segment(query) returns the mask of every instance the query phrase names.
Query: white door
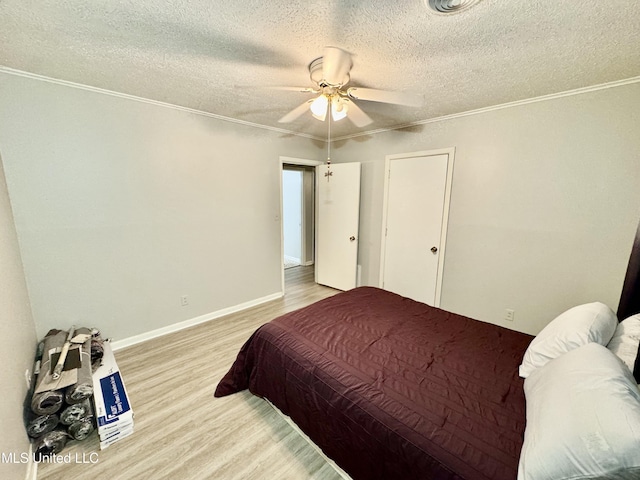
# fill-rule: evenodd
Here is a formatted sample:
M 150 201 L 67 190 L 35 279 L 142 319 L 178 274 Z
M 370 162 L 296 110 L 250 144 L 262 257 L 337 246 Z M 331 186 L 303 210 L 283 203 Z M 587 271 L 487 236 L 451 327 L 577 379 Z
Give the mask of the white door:
M 381 285 L 385 289 L 434 306 L 439 306 L 441 272 L 448 207 L 452 152 L 438 154 L 402 157 L 397 156 L 387 157 L 387 166 L 386 213 L 383 228 L 383 249 L 381 263 Z
M 341 290 L 356 288 L 358 241 L 360 186 L 360 163 L 343 163 L 341 164 L 332 164 L 329 170 L 326 165 L 316 166 L 317 217 L 316 240 L 316 263 L 315 274 L 317 283 Z

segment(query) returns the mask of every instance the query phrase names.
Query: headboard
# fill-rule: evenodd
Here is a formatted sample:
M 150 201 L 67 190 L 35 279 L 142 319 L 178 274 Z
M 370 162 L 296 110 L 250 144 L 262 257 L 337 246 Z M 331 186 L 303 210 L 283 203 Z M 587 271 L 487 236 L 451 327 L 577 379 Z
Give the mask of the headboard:
M 617 312 L 618 319 L 621 320 L 637 313 L 640 313 L 640 224 L 636 233 L 624 282 L 621 296 Z

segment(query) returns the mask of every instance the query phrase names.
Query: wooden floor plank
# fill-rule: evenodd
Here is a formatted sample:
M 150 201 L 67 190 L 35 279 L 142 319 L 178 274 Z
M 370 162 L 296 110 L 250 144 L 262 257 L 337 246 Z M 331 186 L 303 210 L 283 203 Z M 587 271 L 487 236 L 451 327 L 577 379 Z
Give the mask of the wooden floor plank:
M 226 480 L 279 479 L 301 480 L 305 479 L 336 480 L 341 478 L 322 457 L 304 440 L 265 401 L 245 392 L 218 399 L 212 396 L 217 383 L 229 368 L 242 345 L 257 327 L 278 316 L 332 295 L 338 291 L 313 283 L 313 266 L 288 268 L 285 272 L 286 295 L 282 298 L 115 352 L 116 358 L 124 379 L 135 414 L 135 431 L 133 435 L 101 451 L 96 433 L 83 442 L 70 442 L 62 454 L 71 454 L 71 463 L 40 463 L 37 477 L 42 480 L 127 479 L 222 479 Z

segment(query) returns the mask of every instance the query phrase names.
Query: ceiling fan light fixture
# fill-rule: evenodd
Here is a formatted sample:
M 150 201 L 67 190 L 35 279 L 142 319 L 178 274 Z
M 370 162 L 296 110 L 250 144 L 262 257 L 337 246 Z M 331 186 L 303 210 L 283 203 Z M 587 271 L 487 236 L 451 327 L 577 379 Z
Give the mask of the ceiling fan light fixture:
M 310 107 L 311 112 L 313 117 L 321 121 L 325 120 L 328 108 L 329 103 L 329 99 L 326 95 L 322 94 L 317 97 L 316 99 L 311 102 Z
M 450 14 L 448 15 L 459 13 L 470 8 L 479 2 L 481 0 L 424 0 L 427 7 L 436 13 L 441 14 Z
M 332 118 L 335 122 L 343 119 L 347 117 L 348 111 L 348 104 L 338 97 L 336 100 L 332 100 L 331 104 L 331 108 Z

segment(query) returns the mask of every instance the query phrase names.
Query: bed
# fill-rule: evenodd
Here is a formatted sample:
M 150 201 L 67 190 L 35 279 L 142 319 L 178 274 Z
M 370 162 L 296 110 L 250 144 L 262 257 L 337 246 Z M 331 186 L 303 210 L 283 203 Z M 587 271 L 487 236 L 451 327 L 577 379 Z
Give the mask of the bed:
M 432 307 L 375 287 L 360 287 L 339 294 L 278 318 L 260 327 L 243 346 L 230 370 L 218 384 L 215 396 L 225 396 L 248 388 L 253 394 L 265 398 L 293 420 L 308 437 L 354 479 L 416 479 L 515 480 L 525 427 L 525 401 L 522 378 L 518 377 L 518 367 L 533 337 Z
M 228 373 L 220 380 L 214 395 L 223 396 L 246 389 L 270 402 L 293 421 L 322 451 L 355 480 L 402 478 L 440 480 L 552 480 L 603 479 L 631 480 L 640 478 L 640 229 L 639 225 L 616 314 L 600 301 L 577 306 L 560 314 L 534 337 L 435 308 L 374 287 L 360 287 L 334 296 L 278 318 L 260 327 L 245 343 Z

